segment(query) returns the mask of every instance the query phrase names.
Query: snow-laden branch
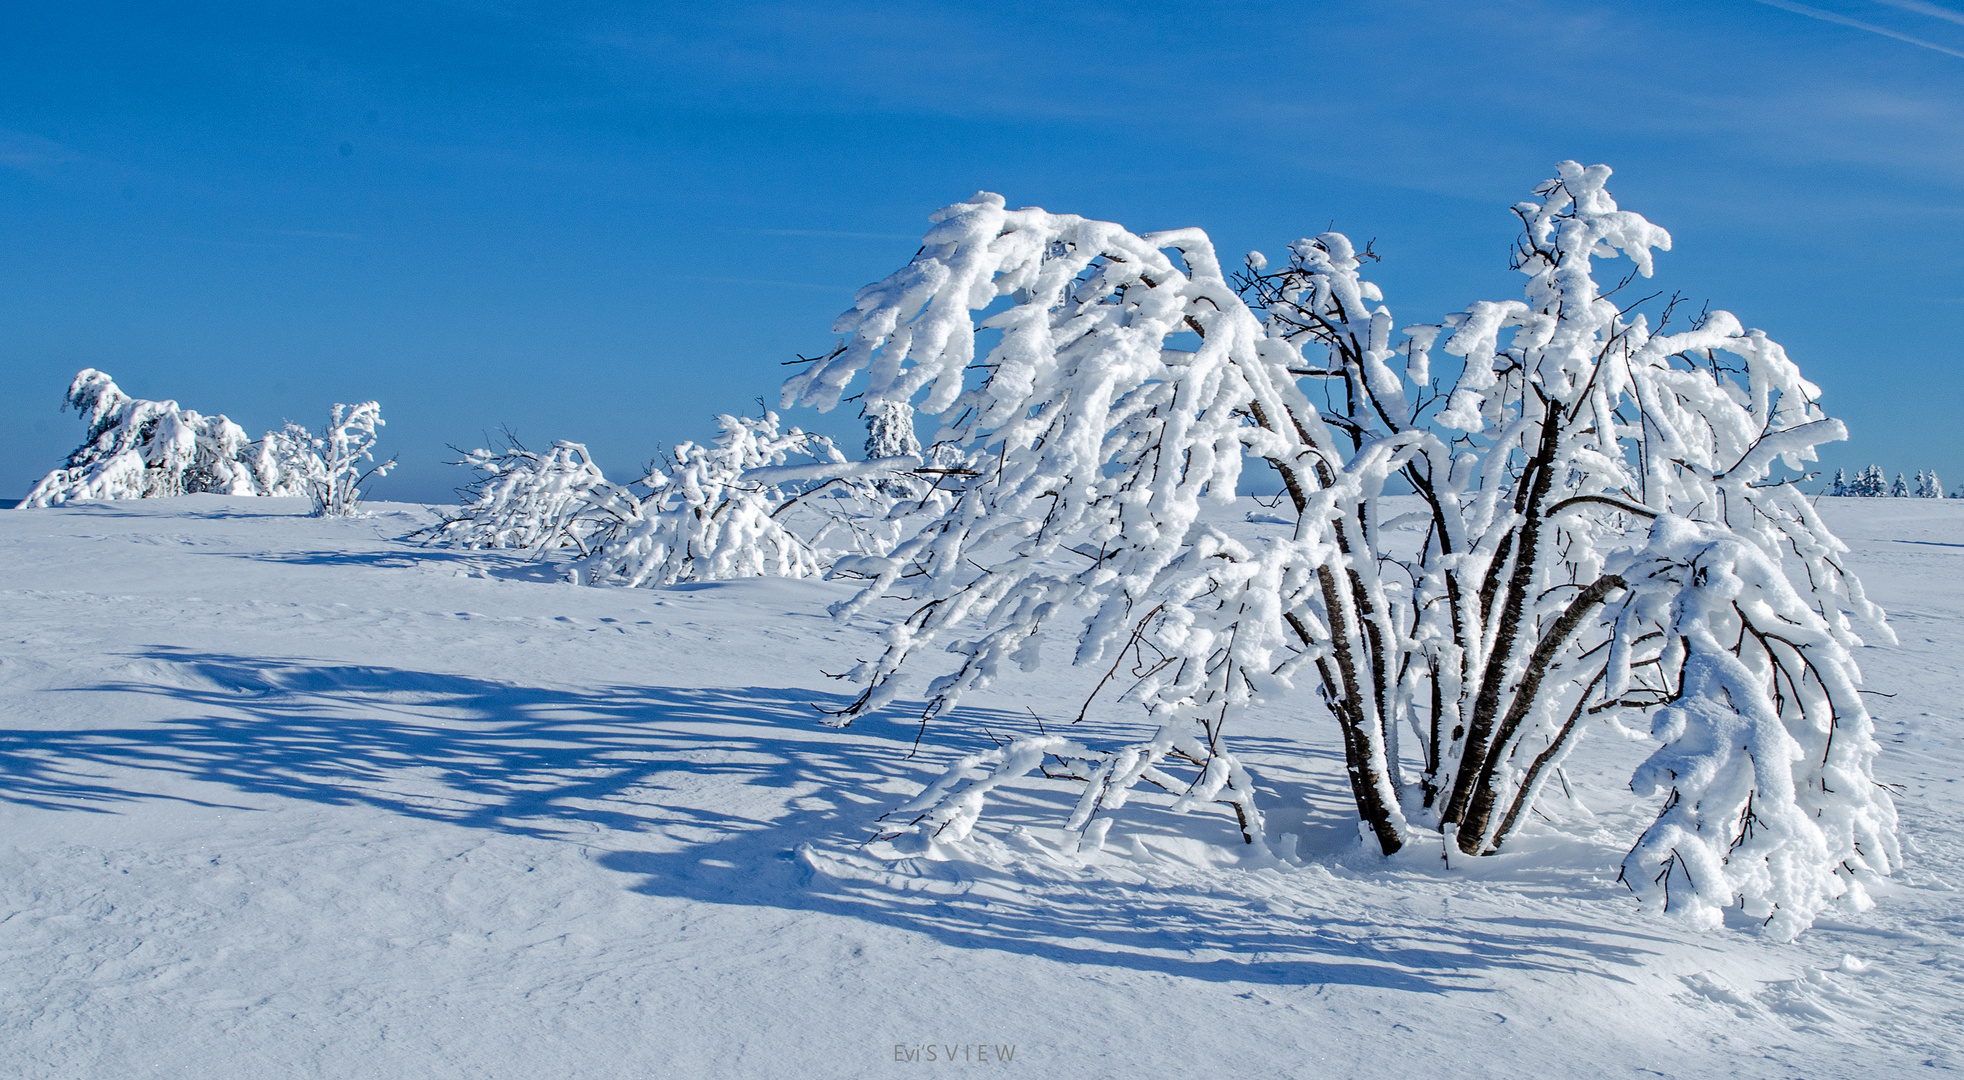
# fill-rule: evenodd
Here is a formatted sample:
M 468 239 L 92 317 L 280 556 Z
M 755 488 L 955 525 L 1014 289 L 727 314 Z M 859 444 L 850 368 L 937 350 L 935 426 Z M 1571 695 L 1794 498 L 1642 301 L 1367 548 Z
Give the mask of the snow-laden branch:
M 1638 776 L 1664 801 L 1657 824 L 1632 851 L 1623 875 L 1644 897 L 1688 871 L 1699 884 L 1672 886 L 1671 907 L 1742 902 L 1788 933 L 1898 864 L 1888 797 L 1868 777 L 1875 748 L 1850 649 L 1890 631 L 1845 565 L 1845 549 L 1786 478 L 1844 431 L 1778 344 L 1719 311 L 1680 331 L 1618 308 L 1595 282 L 1595 262 L 1626 257 L 1643 277 L 1670 235 L 1612 200 L 1606 167 L 1566 163 L 1518 207 L 1523 299 L 1490 301 L 1402 331 L 1361 269 L 1370 254 L 1335 232 L 1296 242 L 1279 269 L 1257 254 L 1233 283 L 1198 229 L 1136 235 L 1115 224 L 1018 208 L 986 192 L 940 211 L 913 262 L 861 293 L 837 325 L 841 346 L 786 384 L 784 401 L 833 408 L 862 374 L 868 408 L 915 402 L 943 422 L 936 441 L 964 446 L 978 473 L 929 523 L 882 558 L 854 564 L 872 579 L 842 614 L 903 594 L 880 654 L 850 672 L 863 691 L 835 723 L 884 707 L 936 646 L 957 661 L 927 684 L 928 717 L 944 715 L 1013 666 L 1035 667 L 1045 637 L 1072 634 L 1079 664 L 1151 652 L 1117 698 L 1140 704 L 1159 731 L 1189 731 L 1195 768 L 1210 776 L 1238 707 L 1301 693 L 1335 718 L 1359 815 L 1387 853 L 1421 827 L 1448 832 L 1469 855 L 1493 851 L 1527 823 L 1538 780 L 1594 716 L 1658 709 L 1667 750 Z M 1229 501 L 1250 458 L 1277 471 L 1298 516 L 1292 536 L 1238 542 L 1205 523 L 1204 506 Z M 1460 359 L 1451 382 L 1433 380 L 1433 348 Z M 1000 331 L 988 356 L 974 355 L 983 329 Z M 1422 512 L 1387 501 L 1416 493 Z

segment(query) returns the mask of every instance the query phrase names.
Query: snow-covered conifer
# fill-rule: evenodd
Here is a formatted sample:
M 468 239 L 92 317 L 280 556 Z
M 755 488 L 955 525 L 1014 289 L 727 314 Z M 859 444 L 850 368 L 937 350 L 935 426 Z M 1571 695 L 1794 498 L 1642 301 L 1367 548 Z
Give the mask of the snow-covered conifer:
M 1844 470 L 1838 468 L 1826 494 L 1832 496 L 1845 496 L 1849 494 L 1849 484 Z
M 1916 477 L 1915 497 L 1941 499 L 1945 497 L 1943 486 L 1934 470 L 1920 470 Z
M 82 445 L 70 454 L 64 466 L 46 475 L 20 504 L 23 508 L 52 506 L 72 501 L 164 497 L 192 493 L 243 495 L 284 495 L 297 493 L 295 483 L 284 469 L 272 434 L 257 442 L 250 441 L 243 430 L 223 415 L 205 416 L 169 400 L 154 401 L 129 397 L 104 372 L 86 368 L 75 376 L 64 399 L 64 409 L 71 406 L 88 417 L 88 430 Z
M 876 405 L 870 405 L 865 409 L 868 431 L 864 457 L 869 460 L 922 457 L 922 448 L 914 428 L 914 410 L 908 402 L 891 401 Z M 895 475 L 875 482 L 880 491 L 894 499 L 918 499 L 926 487 L 920 480 L 906 475 Z
M 1903 473 L 1899 472 L 1894 483 L 1889 490 L 1889 496 L 1899 498 L 1906 498 L 1911 496 L 1911 489 Z
M 1860 472 L 1850 487 L 1849 494 L 1861 497 L 1885 497 L 1890 492 L 1886 477 L 1879 465 L 1872 464 Z
M 1899 865 L 1893 806 L 1870 772 L 1877 749 L 1853 660 L 1858 631 L 1893 637 L 1842 559 L 1845 550 L 1790 481 L 1821 443 L 1846 437 L 1779 344 L 1719 310 L 1680 328 L 1620 309 L 1595 282 L 1593 260 L 1624 256 L 1646 277 L 1670 236 L 1610 198 L 1607 167 L 1567 163 L 1514 210 L 1525 226 L 1514 264 L 1528 279 L 1523 299 L 1490 301 L 1401 332 L 1348 238 L 1334 232 L 1296 242 L 1279 270 L 1257 255 L 1233 283 L 1198 229 L 1136 235 L 1115 224 L 1018 208 L 986 192 L 940 211 L 913 262 L 862 292 L 836 325 L 842 346 L 787 383 L 785 401 L 833 408 L 862 371 L 868 408 L 918 400 L 980 468 L 943 514 L 874 565 L 878 576 L 840 613 L 861 612 L 894 592 L 909 596 L 881 654 L 850 672 L 864 692 L 835 719 L 840 725 L 894 701 L 902 677 L 943 644 L 958 666 L 927 685 L 927 718 L 946 714 L 1009 667 L 1037 665 L 1041 640 L 1074 627 L 1077 663 L 1122 665 L 1136 676 L 1119 698 L 1142 705 L 1156 734 L 1134 745 L 1101 750 L 1044 736 L 963 762 L 902 812 L 919 843 L 957 841 L 977 822 L 987 792 L 1054 759 L 1087 785 L 1069 825 L 1092 847 L 1138 782 L 1175 789 L 1180 807 L 1225 802 L 1252 844 L 1265 836 L 1253 783 L 1227 738 L 1240 706 L 1292 693 L 1334 717 L 1360 820 L 1387 854 L 1433 829 L 1466 854 L 1492 853 L 1528 824 L 1537 795 L 1590 725 L 1620 714 L 1651 715 L 1661 746 L 1633 779 L 1661 808 L 1623 864 L 1623 878 L 1641 897 L 1709 924 L 1737 904 L 1787 935 Z M 1202 507 L 1230 501 L 1249 458 L 1277 470 L 1298 520 L 1291 533 L 1246 541 L 1207 524 Z M 1430 352 L 1437 345 L 1464 362 L 1449 387 L 1434 385 Z M 987 358 L 974 355 L 979 328 L 1001 332 Z M 973 314 L 1008 299 L 978 328 Z

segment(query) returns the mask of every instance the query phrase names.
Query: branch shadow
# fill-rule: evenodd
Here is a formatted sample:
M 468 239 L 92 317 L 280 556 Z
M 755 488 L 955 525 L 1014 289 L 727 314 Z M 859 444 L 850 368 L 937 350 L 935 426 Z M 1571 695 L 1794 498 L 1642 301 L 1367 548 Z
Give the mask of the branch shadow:
M 1451 923 L 1370 913 L 1292 888 L 1284 873 L 1254 892 L 1222 887 L 1223 875 L 1129 883 L 1088 874 L 1059 885 L 980 864 L 936 863 L 931 889 L 898 888 L 819 873 L 800 848 L 850 853 L 867 838 L 873 819 L 940 771 L 950 753 L 976 749 L 957 735 L 936 753 L 909 759 L 912 726 L 894 726 L 905 737 L 824 728 L 812 706 L 842 705 L 840 696 L 789 688 L 543 687 L 438 672 L 154 648 L 136 654 L 156 677 L 108 681 L 67 694 L 136 694 L 167 699 L 176 716 L 143 724 L 72 731 L 12 731 L 0 737 L 0 800 L 57 811 L 117 812 L 160 797 L 208 806 L 176 779 L 277 799 L 375 807 L 405 817 L 587 846 L 636 893 L 714 903 L 822 912 L 912 931 L 962 949 L 988 949 L 1208 981 L 1290 985 L 1339 983 L 1423 993 L 1480 992 L 1498 970 L 1620 978 L 1615 969 L 1641 967 L 1654 952 L 1642 934 L 1552 919 L 1458 917 Z M 1063 819 L 1067 791 L 1040 786 L 1006 801 L 1008 817 Z M 1193 832 L 1193 819 L 1155 822 L 1159 810 L 1141 805 L 1124 822 L 1151 837 Z M 1004 714 L 981 718 L 1012 732 L 1029 719 Z
M 570 561 L 564 553 L 543 553 L 433 547 L 395 548 L 376 550 L 217 551 L 196 553 L 216 557 L 295 566 L 406 569 L 447 566 L 466 575 L 536 583 L 558 583 L 564 581 Z
M 175 517 L 195 520 L 224 521 L 265 518 L 305 517 L 311 515 L 311 506 L 304 497 L 265 497 L 229 496 L 210 493 L 192 493 L 183 495 L 133 499 L 101 500 L 77 500 L 50 507 L 31 508 L 29 513 L 81 516 L 102 519 L 144 519 L 154 521 Z M 0 509 L 17 509 L 24 499 L 0 500 Z

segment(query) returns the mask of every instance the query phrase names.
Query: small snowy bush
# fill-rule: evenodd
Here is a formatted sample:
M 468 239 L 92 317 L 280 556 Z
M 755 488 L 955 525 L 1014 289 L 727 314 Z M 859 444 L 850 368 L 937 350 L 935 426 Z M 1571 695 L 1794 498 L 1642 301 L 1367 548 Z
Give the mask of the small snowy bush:
M 591 541 L 639 514 L 640 500 L 624 488 L 607 480 L 583 444 L 558 440 L 544 453 L 530 451 L 507 433 L 504 451 L 471 450 L 459 464 L 477 469 L 480 476 L 464 489 L 461 510 L 425 533 L 433 540 L 474 548 L 534 550 L 574 549 L 584 556 L 591 554 Z
M 315 442 L 322 468 L 321 473 L 309 479 L 308 490 L 316 515 L 347 516 L 354 514 L 363 495 L 362 487 L 369 479 L 385 477 L 396 463 L 394 458 L 374 465 L 373 448 L 380 437 L 377 429 L 384 426 L 377 401 L 367 401 L 350 406 L 339 403 L 334 404 L 323 436 Z
M 258 459 L 279 476 L 285 489 L 309 498 L 315 516 L 353 516 L 363 496 L 362 486 L 370 479 L 385 477 L 397 462 L 393 459 L 364 468 L 364 464 L 375 461 L 372 450 L 379 437 L 377 429 L 383 426 L 378 403 L 371 401 L 349 406 L 338 402 L 332 406 L 325 434 L 318 437 L 300 425 L 288 422 L 281 432 L 268 432 Z
M 53 506 L 72 501 L 153 498 L 203 492 L 233 495 L 302 495 L 312 464 L 287 453 L 282 434 L 271 433 L 256 443 L 224 415 L 205 416 L 169 400 L 155 401 L 130 397 L 118 388 L 110 376 L 95 369 L 83 369 L 72 382 L 63 401 L 88 417 L 87 437 L 62 466 L 44 477 L 20 504 L 23 508 Z
M 875 485 L 919 464 L 919 457 L 893 457 L 861 462 L 849 462 L 828 438 L 794 428 L 781 432 L 777 414 L 766 411 L 761 419 L 723 415 L 717 418 L 722 433 L 709 446 L 687 441 L 675 447 L 665 472 L 656 468 L 644 482 L 654 493 L 629 508 L 593 542 L 593 551 L 575 570 L 576 580 L 634 587 L 761 576 L 812 577 L 828 571 L 834 557 L 890 547 L 895 536 L 879 529 L 894 502 Z M 786 524 L 797 511 L 812 517 L 809 529 L 795 531 Z M 824 506 L 832 495 L 846 495 L 846 508 Z
M 864 290 L 836 325 L 842 345 L 786 384 L 785 401 L 833 408 L 863 371 L 865 408 L 917 402 L 979 471 L 928 525 L 862 569 L 874 578 L 841 615 L 905 595 L 880 654 L 849 673 L 864 690 L 835 720 L 842 725 L 888 704 L 936 645 L 958 659 L 928 684 L 925 723 L 1013 667 L 1034 667 L 1046 637 L 1075 637 L 1077 663 L 1130 672 L 1119 698 L 1142 706 L 1156 734 L 1134 745 L 1099 750 L 1045 736 L 962 761 L 899 819 L 925 844 L 958 840 L 979 820 L 986 792 L 1031 770 L 1081 778 L 1085 794 L 1067 825 L 1092 847 L 1136 783 L 1172 788 L 1180 808 L 1225 802 L 1251 845 L 1266 837 L 1254 785 L 1229 738 L 1239 709 L 1288 697 L 1333 719 L 1360 821 L 1387 855 L 1429 831 L 1467 855 L 1493 854 L 1529 823 L 1538 795 L 1591 724 L 1646 716 L 1659 747 L 1631 778 L 1658 813 L 1624 860 L 1621 877 L 1642 899 L 1709 925 L 1734 906 L 1791 936 L 1832 903 L 1866 904 L 1866 887 L 1900 866 L 1893 805 L 1871 772 L 1878 750 L 1853 657 L 1865 634 L 1894 639 L 1796 482 L 1819 444 L 1846 437 L 1780 345 L 1720 310 L 1674 326 L 1675 303 L 1649 316 L 1619 307 L 1596 280 L 1596 260 L 1629 259 L 1628 276 L 1648 276 L 1669 234 L 1612 200 L 1606 167 L 1567 163 L 1513 210 L 1525 228 L 1512 258 L 1526 291 L 1401 329 L 1348 237 L 1332 232 L 1297 241 L 1279 269 L 1255 253 L 1232 281 L 1199 229 L 1137 235 L 1116 224 L 1007 206 L 987 192 L 938 212 L 913 262 Z M 1278 474 L 1295 517 L 1289 532 L 1246 541 L 1208 524 L 1202 508 L 1231 501 L 1249 461 Z M 990 355 L 974 355 L 981 329 L 1000 331 Z

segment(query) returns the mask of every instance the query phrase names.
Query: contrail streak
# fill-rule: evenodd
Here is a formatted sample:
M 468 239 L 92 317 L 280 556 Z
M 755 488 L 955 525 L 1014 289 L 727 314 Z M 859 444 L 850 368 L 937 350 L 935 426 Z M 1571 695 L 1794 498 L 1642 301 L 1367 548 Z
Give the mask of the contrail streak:
M 1789 0 L 1755 0 L 1760 3 L 1819 20 L 1862 30 L 1963 59 L 1964 52 L 1887 28 Z M 1949 18 L 1964 22 L 1964 17 L 1932 5 L 1923 4 L 1918 0 L 1882 0 L 1907 10 L 1917 10 L 1910 5 L 1930 8 L 1944 13 L 1941 17 Z

